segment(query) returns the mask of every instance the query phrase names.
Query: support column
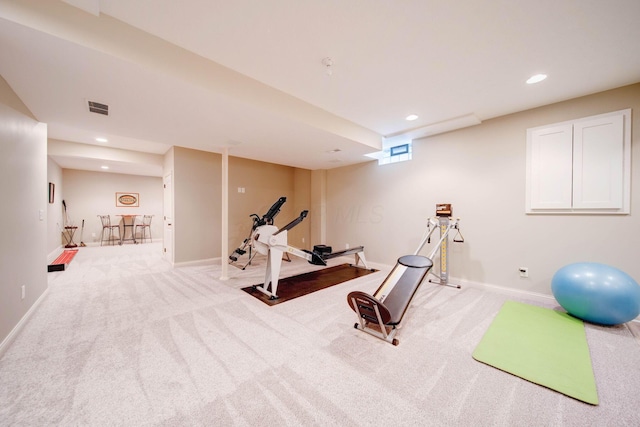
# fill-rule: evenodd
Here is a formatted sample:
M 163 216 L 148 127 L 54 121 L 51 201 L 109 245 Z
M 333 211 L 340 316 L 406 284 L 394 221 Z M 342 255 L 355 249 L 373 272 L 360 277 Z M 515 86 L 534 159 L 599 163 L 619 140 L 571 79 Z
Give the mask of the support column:
M 224 147 L 222 154 L 222 177 L 221 206 L 222 210 L 221 215 L 221 240 L 222 244 L 221 251 L 221 266 L 222 268 L 220 280 L 229 280 L 228 271 L 229 264 L 228 261 L 229 257 L 228 248 L 228 231 L 229 227 L 228 210 L 228 203 L 229 199 L 228 194 L 228 148 Z

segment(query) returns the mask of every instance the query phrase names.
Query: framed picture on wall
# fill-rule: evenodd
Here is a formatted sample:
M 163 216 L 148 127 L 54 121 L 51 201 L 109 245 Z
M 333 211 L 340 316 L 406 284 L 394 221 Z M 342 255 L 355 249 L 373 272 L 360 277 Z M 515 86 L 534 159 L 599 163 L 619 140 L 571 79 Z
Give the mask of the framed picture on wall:
M 50 182 L 48 183 L 48 187 L 49 203 L 51 204 L 55 203 L 54 202 L 55 184 Z
M 116 207 L 139 207 L 139 193 L 123 192 L 116 192 Z

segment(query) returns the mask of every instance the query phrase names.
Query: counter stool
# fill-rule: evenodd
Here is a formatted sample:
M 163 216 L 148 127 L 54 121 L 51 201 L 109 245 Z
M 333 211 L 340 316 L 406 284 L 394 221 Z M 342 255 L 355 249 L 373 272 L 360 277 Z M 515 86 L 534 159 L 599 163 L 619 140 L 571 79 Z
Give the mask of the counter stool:
M 105 241 L 109 242 L 112 246 L 115 239 L 112 231 L 117 230 L 118 234 L 117 239 L 118 244 L 121 244 L 121 240 L 120 229 L 119 225 L 111 225 L 110 215 L 97 215 L 100 219 L 102 224 L 101 247 Z
M 147 231 L 148 233 L 148 237 L 152 243 L 152 238 L 150 228 L 150 226 L 153 215 L 143 215 L 143 219 L 141 224 L 136 224 L 135 228 L 136 236 L 139 233 L 140 238 L 139 239 L 142 244 L 147 237 Z

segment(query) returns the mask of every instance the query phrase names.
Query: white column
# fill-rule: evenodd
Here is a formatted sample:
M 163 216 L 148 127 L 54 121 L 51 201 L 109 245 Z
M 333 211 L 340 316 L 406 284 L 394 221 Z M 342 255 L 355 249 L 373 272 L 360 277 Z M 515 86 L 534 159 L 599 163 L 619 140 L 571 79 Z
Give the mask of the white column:
M 222 268 L 220 280 L 229 280 L 228 271 L 229 262 L 228 264 L 228 230 L 229 226 L 228 213 L 228 148 L 224 147 L 222 154 L 222 172 L 221 211 L 221 241 L 222 245 L 221 250 L 221 266 Z

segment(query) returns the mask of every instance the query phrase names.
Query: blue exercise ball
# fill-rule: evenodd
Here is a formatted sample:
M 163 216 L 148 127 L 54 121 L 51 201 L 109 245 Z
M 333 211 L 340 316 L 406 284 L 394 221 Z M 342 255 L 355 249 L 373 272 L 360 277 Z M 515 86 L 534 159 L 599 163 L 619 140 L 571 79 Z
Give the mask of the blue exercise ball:
M 604 264 L 589 262 L 581 262 L 567 265 L 558 270 L 553 276 L 551 286 L 554 297 L 563 308 L 570 314 L 585 321 L 605 325 L 615 325 L 624 323 L 632 320 L 640 314 L 640 285 L 630 276 L 621 270 Z

